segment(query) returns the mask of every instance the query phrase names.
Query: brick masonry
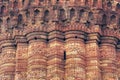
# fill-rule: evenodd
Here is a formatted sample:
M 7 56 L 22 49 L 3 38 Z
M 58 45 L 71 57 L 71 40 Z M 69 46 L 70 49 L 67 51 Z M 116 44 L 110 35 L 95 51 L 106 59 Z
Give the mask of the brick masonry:
M 120 78 L 120 5 L 119 0 L 0 0 L 0 80 L 119 80 Z

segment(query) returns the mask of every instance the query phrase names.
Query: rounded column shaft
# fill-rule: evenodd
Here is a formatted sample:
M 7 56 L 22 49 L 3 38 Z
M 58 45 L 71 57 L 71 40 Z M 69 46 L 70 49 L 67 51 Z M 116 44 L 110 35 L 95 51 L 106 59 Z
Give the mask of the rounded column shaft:
M 80 32 L 74 31 L 75 32 L 70 31 L 72 32 L 66 32 L 66 39 L 67 37 L 65 45 L 66 53 L 66 57 L 65 72 L 65 80 L 86 80 L 85 73 L 85 44 L 83 39 L 80 38 L 83 37 L 84 39 L 84 34 L 83 36 Z
M 45 39 L 44 40 L 45 37 L 42 33 L 36 32 L 26 35 L 28 36 L 29 43 L 28 50 L 28 74 L 27 72 L 28 76 L 27 74 L 27 80 L 46 80 L 46 79 L 47 75 L 46 77 L 47 72 L 46 74 L 47 70 L 47 64 L 46 49 L 47 46 L 46 45 Z M 43 37 L 44 37 L 44 38 L 41 38 Z
M 101 62 L 102 76 L 102 80 L 117 80 L 117 72 L 116 69 L 117 71 L 116 60 L 116 52 L 115 43 L 115 39 L 111 37 L 106 37 L 104 38 L 103 38 L 101 46 Z
M 2 53 L 1 54 L 2 59 L 1 70 L 0 72 L 2 73 L 2 79 L 0 80 L 14 80 L 15 76 L 15 56 L 16 58 L 15 48 L 14 44 L 10 41 L 11 42 L 3 43 Z
M 45 54 L 46 43 L 42 42 L 38 40 L 39 41 L 34 40 L 36 41 L 31 42 L 28 49 L 28 75 L 27 79 L 32 80 L 46 80 L 46 65 L 47 67 L 46 63 L 47 59 L 46 61 L 46 55 L 45 57 L 46 52 Z

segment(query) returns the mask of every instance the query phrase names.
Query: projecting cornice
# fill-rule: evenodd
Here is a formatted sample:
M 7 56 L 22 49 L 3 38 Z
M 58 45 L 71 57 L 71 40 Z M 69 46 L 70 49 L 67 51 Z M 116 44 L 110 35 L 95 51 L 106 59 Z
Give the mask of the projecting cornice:
M 101 43 L 104 44 L 104 43 L 108 44 L 112 44 L 116 46 L 118 43 L 118 39 L 114 37 L 110 36 L 105 36 L 101 38 Z
M 47 33 L 43 32 L 32 32 L 26 35 L 27 41 L 30 42 L 28 43 L 33 42 L 37 40 L 44 41 L 46 42 L 47 37 Z

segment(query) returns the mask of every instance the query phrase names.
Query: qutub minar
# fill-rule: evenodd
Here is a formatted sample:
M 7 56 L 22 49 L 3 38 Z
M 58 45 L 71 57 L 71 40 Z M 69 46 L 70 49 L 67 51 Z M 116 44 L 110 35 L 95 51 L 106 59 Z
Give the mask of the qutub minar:
M 0 0 L 0 80 L 120 80 L 120 1 L 114 0 Z

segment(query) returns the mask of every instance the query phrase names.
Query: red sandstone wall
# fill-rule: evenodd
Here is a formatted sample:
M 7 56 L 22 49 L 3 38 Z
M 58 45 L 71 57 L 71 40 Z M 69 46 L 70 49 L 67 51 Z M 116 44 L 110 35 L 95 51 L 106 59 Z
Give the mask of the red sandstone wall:
M 101 1 L 103 0 L 44 0 L 4 0 L 0 0 L 0 80 L 118 80 L 120 77 L 120 28 L 120 5 L 119 1 L 107 0 Z

